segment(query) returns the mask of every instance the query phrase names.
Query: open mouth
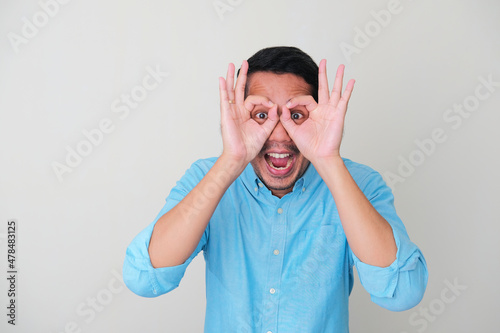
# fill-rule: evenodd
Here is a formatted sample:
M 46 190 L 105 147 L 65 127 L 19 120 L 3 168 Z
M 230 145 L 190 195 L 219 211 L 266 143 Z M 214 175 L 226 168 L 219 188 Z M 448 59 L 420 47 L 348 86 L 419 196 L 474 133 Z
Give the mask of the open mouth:
M 293 155 L 289 153 L 268 153 L 266 154 L 265 155 L 265 159 L 270 168 L 271 168 L 278 171 L 283 171 L 289 169 L 293 162 Z

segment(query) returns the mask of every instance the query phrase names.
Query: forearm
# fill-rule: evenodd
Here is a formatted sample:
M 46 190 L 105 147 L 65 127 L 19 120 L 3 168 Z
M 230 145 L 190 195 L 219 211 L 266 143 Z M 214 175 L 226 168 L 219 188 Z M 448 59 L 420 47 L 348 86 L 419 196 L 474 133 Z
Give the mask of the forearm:
M 243 170 L 244 166 L 221 156 L 205 176 L 189 194 L 173 208 L 162 216 L 155 224 L 148 249 L 151 262 L 154 268 L 181 265 L 192 254 L 199 242 L 216 207 L 227 189 Z
M 335 201 L 343 228 L 348 242 L 354 254 L 363 262 L 370 265 L 381 267 L 388 267 L 396 258 L 397 249 L 391 226 L 376 210 L 371 204 L 362 191 L 361 191 L 345 166 L 342 159 L 339 157 L 317 162 L 314 164 L 318 172 L 327 185 Z

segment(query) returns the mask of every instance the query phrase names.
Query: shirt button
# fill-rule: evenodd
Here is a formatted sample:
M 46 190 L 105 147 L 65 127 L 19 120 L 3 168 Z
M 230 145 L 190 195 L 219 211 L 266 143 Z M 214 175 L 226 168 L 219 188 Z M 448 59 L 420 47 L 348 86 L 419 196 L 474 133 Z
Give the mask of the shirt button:
M 277 212 L 279 213 L 277 214 L 282 214 L 283 213 L 283 209 L 282 208 L 278 208 Z
M 257 193 L 258 189 L 256 186 L 254 189 Z
M 302 192 L 305 192 L 306 188 L 304 186 L 302 189 Z
M 271 294 L 275 294 L 276 290 L 273 288 L 271 288 L 270 291 Z
M 279 255 L 280 251 L 277 249 L 276 248 L 273 252 L 274 255 Z
M 262 183 L 258 183 L 258 186 L 262 188 L 264 185 Z

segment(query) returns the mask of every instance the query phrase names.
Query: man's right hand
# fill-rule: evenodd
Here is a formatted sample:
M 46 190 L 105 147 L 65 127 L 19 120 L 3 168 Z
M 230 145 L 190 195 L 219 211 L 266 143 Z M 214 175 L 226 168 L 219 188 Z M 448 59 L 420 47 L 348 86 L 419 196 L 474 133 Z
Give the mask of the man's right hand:
M 248 61 L 243 61 L 238 78 L 234 87 L 234 80 L 235 68 L 233 63 L 229 64 L 226 79 L 220 77 L 219 82 L 221 117 L 221 126 L 223 145 L 223 156 L 239 163 L 243 169 L 247 164 L 257 156 L 279 120 L 277 112 L 277 105 L 265 97 L 252 95 L 245 98 L 245 87 L 247 79 Z

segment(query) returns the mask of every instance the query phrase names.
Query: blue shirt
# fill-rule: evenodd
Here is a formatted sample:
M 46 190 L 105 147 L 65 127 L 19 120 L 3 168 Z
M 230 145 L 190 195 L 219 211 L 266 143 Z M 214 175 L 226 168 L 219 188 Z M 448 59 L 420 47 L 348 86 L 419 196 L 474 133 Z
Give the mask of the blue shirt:
M 366 166 L 344 159 L 345 164 L 355 181 L 374 207 L 391 225 L 398 250 L 396 259 L 389 267 L 381 268 L 362 263 L 352 252 L 346 239 L 332 195 L 312 164 L 295 184 L 293 190 L 280 199 L 261 183 L 250 164 L 225 193 L 214 213 L 196 249 L 185 263 L 173 267 L 153 268 L 148 253 L 148 246 L 154 225 L 159 218 L 185 197 L 215 163 L 216 158 L 196 161 L 172 190 L 156 220 L 138 235 L 128 247 L 123 270 L 125 284 L 136 294 L 147 297 L 155 297 L 170 291 L 178 286 L 189 263 L 202 249 L 206 264 L 206 305 L 205 332 L 224 333 L 246 332 L 279 333 L 304 332 L 348 332 L 348 299 L 353 286 L 353 265 L 356 265 L 361 283 L 376 304 L 394 311 L 406 310 L 416 305 L 423 296 L 428 278 L 425 260 L 417 246 L 410 241 L 404 226 L 395 211 L 392 193 L 378 173 Z

